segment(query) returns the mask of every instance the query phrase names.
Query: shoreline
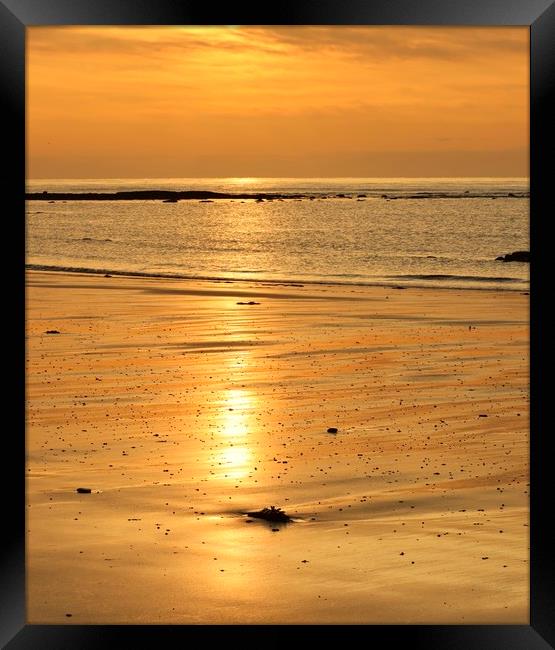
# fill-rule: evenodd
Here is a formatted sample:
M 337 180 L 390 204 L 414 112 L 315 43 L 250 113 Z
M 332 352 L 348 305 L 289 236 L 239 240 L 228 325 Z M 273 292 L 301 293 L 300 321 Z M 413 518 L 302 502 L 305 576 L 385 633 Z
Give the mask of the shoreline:
M 283 279 L 240 277 L 210 276 L 146 272 L 140 271 L 105 269 L 97 269 L 85 267 L 75 267 L 25 263 L 25 272 L 45 272 L 100 276 L 108 275 L 122 277 L 151 278 L 155 279 L 170 280 L 212 282 L 251 282 L 259 284 L 298 286 L 360 287 L 383 287 L 387 289 L 417 289 L 475 291 L 489 291 L 522 293 L 528 295 L 530 287 L 512 288 L 507 286 L 495 287 L 447 285 L 415 284 L 413 280 L 409 280 L 406 275 L 390 282 L 345 282 L 329 280 Z M 519 279 L 499 277 L 501 278 L 476 278 L 480 281 L 523 282 Z M 438 276 L 442 277 L 460 277 L 458 276 Z M 464 276 L 469 279 L 473 276 Z
M 28 622 L 34 624 L 492 624 L 529 622 L 528 298 L 516 292 L 417 289 L 392 292 L 389 287 L 264 286 L 251 281 L 215 282 L 117 276 L 106 280 L 93 275 L 26 270 L 26 453 Z M 276 527 L 260 520 L 248 523 L 244 513 L 275 505 L 284 509 L 294 522 Z

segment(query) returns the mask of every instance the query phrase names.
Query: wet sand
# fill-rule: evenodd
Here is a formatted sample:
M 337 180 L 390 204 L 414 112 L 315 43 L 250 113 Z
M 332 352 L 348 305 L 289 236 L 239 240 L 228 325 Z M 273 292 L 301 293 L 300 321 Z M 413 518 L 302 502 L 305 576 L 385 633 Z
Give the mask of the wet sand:
M 29 623 L 122 624 L 358 623 L 362 624 L 529 623 L 528 572 L 529 427 L 528 296 L 517 292 L 370 287 L 296 286 L 115 277 L 31 271 L 27 272 L 27 619 Z M 242 512 L 277 505 L 295 518 L 289 525 L 248 519 Z M 91 488 L 91 494 L 76 493 L 78 487 Z

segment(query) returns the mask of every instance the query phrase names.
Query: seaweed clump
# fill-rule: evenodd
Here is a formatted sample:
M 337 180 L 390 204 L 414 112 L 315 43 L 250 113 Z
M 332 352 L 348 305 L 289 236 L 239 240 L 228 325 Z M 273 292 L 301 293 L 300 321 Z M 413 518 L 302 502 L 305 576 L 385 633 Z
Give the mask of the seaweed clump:
M 280 508 L 276 508 L 274 505 L 269 508 L 264 508 L 259 511 L 247 512 L 246 514 L 250 517 L 256 518 L 263 519 L 267 521 L 278 522 L 290 522 L 291 518 Z

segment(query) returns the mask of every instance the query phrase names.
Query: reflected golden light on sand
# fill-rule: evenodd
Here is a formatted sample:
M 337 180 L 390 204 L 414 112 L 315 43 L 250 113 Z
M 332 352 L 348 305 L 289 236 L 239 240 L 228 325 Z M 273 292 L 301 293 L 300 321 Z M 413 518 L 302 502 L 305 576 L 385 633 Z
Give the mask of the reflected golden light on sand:
M 251 393 L 243 389 L 228 389 L 223 396 L 221 417 L 222 421 L 222 427 L 219 434 L 227 438 L 233 437 L 234 438 L 244 436 L 248 434 L 250 416 L 254 399 Z
M 241 478 L 248 474 L 252 453 L 248 446 L 239 447 L 231 446 L 224 449 L 218 456 L 218 461 L 222 466 L 222 471 L 227 478 Z
M 217 461 L 222 467 L 224 475 L 228 478 L 241 478 L 248 474 L 252 455 L 252 451 L 248 445 L 248 438 L 251 432 L 250 420 L 253 415 L 253 407 L 255 403 L 255 398 L 252 392 L 242 389 L 229 389 L 223 393 L 219 406 L 220 410 L 218 432 L 219 436 L 226 442 L 226 446 L 222 448 L 217 457 Z

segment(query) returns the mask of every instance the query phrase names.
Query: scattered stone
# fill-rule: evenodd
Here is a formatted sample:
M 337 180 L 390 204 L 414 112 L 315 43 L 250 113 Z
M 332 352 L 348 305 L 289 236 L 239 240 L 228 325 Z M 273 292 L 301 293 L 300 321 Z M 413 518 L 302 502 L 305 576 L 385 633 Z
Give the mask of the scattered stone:
M 44 333 L 47 334 L 60 334 L 60 331 L 56 330 L 48 330 Z
M 338 432 L 338 429 L 335 427 L 329 427 L 327 430 L 328 433 L 330 433 L 334 434 Z
M 486 414 L 479 414 L 478 418 L 479 417 L 480 418 L 484 418 L 489 416 Z
M 110 278 L 113 276 L 110 274 L 105 274 L 104 277 L 106 278 Z
M 93 491 L 89 488 L 85 488 L 79 487 L 81 488 L 77 488 L 76 491 L 78 493 L 85 494 L 89 494 Z
M 267 521 L 282 522 L 290 522 L 291 518 L 280 508 L 276 508 L 274 505 L 269 508 L 264 508 L 259 511 L 247 512 L 246 514 L 250 517 L 256 518 L 263 519 Z
M 250 302 L 238 302 L 235 304 L 240 305 L 258 305 L 261 303 L 253 301 L 248 301 Z

